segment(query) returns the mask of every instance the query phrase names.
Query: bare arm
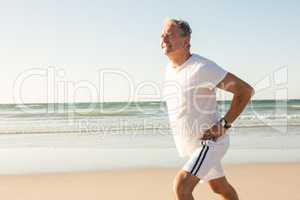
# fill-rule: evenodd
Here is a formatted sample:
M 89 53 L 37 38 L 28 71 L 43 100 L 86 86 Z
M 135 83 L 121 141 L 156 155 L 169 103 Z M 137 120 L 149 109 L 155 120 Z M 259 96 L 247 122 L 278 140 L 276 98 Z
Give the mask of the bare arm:
M 233 93 L 233 97 L 232 102 L 230 108 L 224 117 L 227 122 L 232 123 L 241 113 L 249 102 L 251 98 L 251 97 L 254 93 L 254 89 L 248 84 L 234 75 L 230 73 L 228 73 L 225 77 L 217 86 L 219 88 L 226 91 Z
M 228 73 L 225 77 L 217 86 L 219 88 L 226 91 L 233 93 L 233 97 L 232 102 L 230 108 L 224 117 L 227 122 L 230 123 L 234 122 L 234 121 L 241 113 L 249 102 L 251 98 L 251 97 L 254 93 L 254 89 L 248 84 L 234 75 L 230 73 Z M 225 128 L 223 128 L 221 124 L 219 123 L 218 123 L 204 133 L 201 139 L 212 139 L 214 140 L 226 132 Z

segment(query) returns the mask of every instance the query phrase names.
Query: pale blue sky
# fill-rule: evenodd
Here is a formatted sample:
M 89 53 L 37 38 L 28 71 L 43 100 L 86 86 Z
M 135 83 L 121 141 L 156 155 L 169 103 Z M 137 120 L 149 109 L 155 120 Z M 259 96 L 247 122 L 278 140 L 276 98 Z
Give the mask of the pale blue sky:
M 0 103 L 13 103 L 13 96 L 17 96 L 13 88 L 15 80 L 26 70 L 30 75 L 32 67 L 44 70 L 51 66 L 58 70 L 64 70 L 64 76 L 58 77 L 56 81 L 73 83 L 79 87 L 73 99 L 75 101 L 97 101 L 97 97 L 90 99 L 89 92 L 80 81 L 87 81 L 95 86 L 99 92 L 100 88 L 98 72 L 102 69 L 121 69 L 130 76 L 136 91 L 139 84 L 147 82 L 161 86 L 163 80 L 164 70 L 167 60 L 162 54 L 159 45 L 159 37 L 164 19 L 168 17 L 181 18 L 187 20 L 193 29 L 192 40 L 192 52 L 200 54 L 213 60 L 221 66 L 245 80 L 258 89 L 255 98 L 274 98 L 277 90 L 286 90 L 289 98 L 300 98 L 299 82 L 300 66 L 300 5 L 299 1 L 223 1 L 212 0 L 208 1 L 195 0 L 191 1 L 128 0 L 124 1 L 74 1 L 37 1 L 30 0 L 26 1 L 1 1 L 0 6 L 0 48 L 1 84 Z M 22 95 L 25 102 L 47 102 L 47 87 L 45 77 L 33 76 L 23 82 Z M 123 78 L 110 75 L 105 78 L 104 95 L 103 101 L 115 101 L 128 99 L 128 90 L 129 86 Z M 273 86 L 273 74 L 283 67 L 287 67 L 275 75 L 285 80 L 286 70 L 288 83 L 282 82 Z M 49 101 L 60 101 L 71 100 L 59 93 L 55 97 L 52 96 Z M 259 88 L 267 86 L 269 76 L 271 87 L 263 90 Z M 145 89 L 141 92 L 152 94 L 152 88 Z M 65 96 L 72 96 L 72 92 L 64 92 Z

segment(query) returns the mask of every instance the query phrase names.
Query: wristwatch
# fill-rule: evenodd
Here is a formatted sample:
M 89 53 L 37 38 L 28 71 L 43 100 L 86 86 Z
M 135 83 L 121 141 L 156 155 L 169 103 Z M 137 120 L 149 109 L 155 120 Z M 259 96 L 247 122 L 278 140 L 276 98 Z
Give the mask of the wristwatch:
M 226 121 L 224 117 L 223 118 L 222 117 L 220 121 L 222 126 L 226 129 L 227 129 L 231 128 L 231 124 Z

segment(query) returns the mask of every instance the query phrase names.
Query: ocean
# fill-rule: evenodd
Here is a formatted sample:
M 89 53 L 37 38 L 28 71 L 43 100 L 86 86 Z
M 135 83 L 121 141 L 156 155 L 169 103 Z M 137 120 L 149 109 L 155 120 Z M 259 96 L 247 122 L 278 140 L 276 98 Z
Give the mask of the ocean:
M 81 134 L 85 133 L 96 134 L 145 134 L 149 133 L 156 134 L 170 134 L 166 106 L 164 102 L 110 102 L 108 103 L 76 103 L 70 104 L 66 103 L 58 104 L 0 104 L 0 134 L 31 134 L 36 133 L 41 134 L 45 133 L 54 134 L 61 134 L 76 133 Z M 235 128 L 258 127 L 271 127 L 276 128 L 281 126 L 288 127 L 300 125 L 300 100 L 290 100 L 286 101 L 280 100 L 253 100 L 247 107 L 235 124 Z M 227 111 L 230 105 L 230 101 L 219 101 L 219 111 L 221 115 Z
M 183 164 L 185 160 L 178 157 L 169 125 L 165 102 L 109 102 L 105 103 L 76 103 L 46 104 L 39 103 L 31 104 L 0 104 L 0 162 L 4 163 L 0 168 L 0 174 L 6 174 L 63 171 L 109 169 L 135 167 L 163 166 L 170 167 L 177 167 Z M 300 100 L 253 100 L 236 121 L 230 133 L 231 142 L 230 149 L 224 159 L 224 163 L 285 162 L 295 162 L 300 161 Z M 218 101 L 218 108 L 221 115 L 228 111 L 231 101 Z

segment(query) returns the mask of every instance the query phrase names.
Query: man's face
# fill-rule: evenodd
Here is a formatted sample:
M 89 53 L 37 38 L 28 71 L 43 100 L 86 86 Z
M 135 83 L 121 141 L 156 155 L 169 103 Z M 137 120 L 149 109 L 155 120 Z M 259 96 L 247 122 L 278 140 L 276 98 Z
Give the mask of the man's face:
M 175 54 L 180 51 L 186 51 L 187 49 L 186 47 L 187 43 L 187 39 L 184 37 L 180 36 L 180 31 L 176 25 L 171 23 L 166 23 L 163 28 L 160 39 L 160 44 L 164 54 L 167 55 Z

